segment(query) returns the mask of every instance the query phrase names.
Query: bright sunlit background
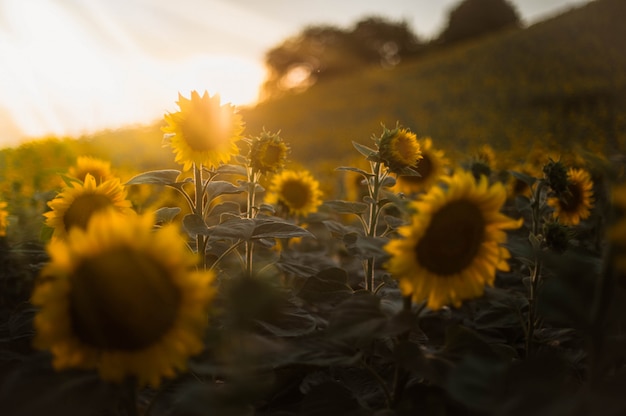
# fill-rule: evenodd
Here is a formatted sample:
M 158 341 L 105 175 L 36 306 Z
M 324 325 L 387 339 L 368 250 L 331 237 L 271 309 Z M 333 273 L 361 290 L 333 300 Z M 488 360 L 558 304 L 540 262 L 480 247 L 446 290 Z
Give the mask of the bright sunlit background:
M 365 16 L 377 15 L 396 20 L 405 19 L 420 38 L 427 39 L 436 36 L 446 23 L 448 10 L 462 0 L 324 0 L 320 1 L 248 0 L 0 0 L 0 146 L 13 145 L 23 140 L 52 134 L 76 136 L 107 128 L 154 122 L 168 111 L 175 111 L 178 93 L 188 96 L 191 90 L 219 93 L 223 101 L 239 105 L 251 105 L 256 101 L 260 85 L 264 79 L 263 56 L 267 50 L 300 31 L 306 24 L 332 24 L 347 28 Z M 524 22 L 528 24 L 585 2 L 580 0 L 512 0 Z

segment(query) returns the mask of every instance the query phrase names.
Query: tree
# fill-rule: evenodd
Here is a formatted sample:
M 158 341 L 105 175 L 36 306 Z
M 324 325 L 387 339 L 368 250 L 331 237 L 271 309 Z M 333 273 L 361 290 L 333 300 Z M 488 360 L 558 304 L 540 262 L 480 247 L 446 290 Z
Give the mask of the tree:
M 449 44 L 473 38 L 504 29 L 508 27 L 520 26 L 520 18 L 516 9 L 512 4 L 505 0 L 464 0 L 457 6 L 450 11 L 447 26 L 441 34 L 439 38 L 439 43 L 445 44 Z
M 415 54 L 420 48 L 420 42 L 409 28 L 406 22 L 391 22 L 379 17 L 368 17 L 356 23 L 352 30 L 346 30 L 327 25 L 309 26 L 299 34 L 289 38 L 279 45 L 269 50 L 265 56 L 265 63 L 268 70 L 268 75 L 263 87 L 264 98 L 280 95 L 284 91 L 305 89 L 318 82 L 341 75 L 357 71 L 367 66 L 378 65 L 385 67 L 394 66 L 403 58 Z

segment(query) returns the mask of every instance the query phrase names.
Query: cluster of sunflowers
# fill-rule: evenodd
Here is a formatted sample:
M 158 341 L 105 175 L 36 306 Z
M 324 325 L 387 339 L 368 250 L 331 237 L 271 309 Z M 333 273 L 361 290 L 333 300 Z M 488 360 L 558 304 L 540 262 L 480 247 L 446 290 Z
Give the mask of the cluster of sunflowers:
M 526 296 L 522 321 L 524 353 L 531 357 L 543 325 L 537 302 L 543 279 L 544 251 L 565 252 L 573 233 L 570 229 L 590 217 L 594 205 L 593 184 L 589 172 L 550 159 L 543 167 L 542 178 L 513 170 L 508 183 L 494 179 L 490 167 L 496 158 L 488 147 L 482 149 L 468 168 L 452 169 L 442 150 L 434 148 L 431 138 L 420 138 L 400 124 L 373 137 L 374 147 L 353 143 L 361 158 L 358 167 L 343 166 L 336 169 L 356 181 L 349 182 L 357 190 L 351 198 L 323 201 L 319 182 L 305 169 L 286 169 L 289 148 L 279 134 L 264 131 L 257 137 L 243 137 L 244 122 L 233 106 L 221 104 L 219 97 L 193 92 L 189 99 L 179 95 L 179 111 L 165 114 L 164 145 L 171 147 L 182 170 L 160 170 L 141 173 L 124 183 L 112 174 L 108 162 L 82 156 L 63 178 L 65 187 L 50 203 L 45 216 L 50 240 L 46 248 L 50 258 L 41 271 L 31 301 L 38 308 L 34 320 L 36 348 L 51 352 L 53 368 L 95 370 L 104 381 L 118 383 L 130 380 L 135 387 L 156 387 L 188 369 L 190 357 L 207 353 L 207 332 L 216 330 L 223 294 L 234 280 L 253 288 L 264 279 L 303 298 L 294 304 L 304 309 L 311 299 L 340 297 L 347 305 L 355 295 L 377 305 L 382 297 L 400 302 L 394 311 L 416 316 L 461 308 L 467 300 L 481 298 L 502 273 L 511 275 L 511 263 L 527 271 Z M 165 206 L 139 213 L 128 197 L 128 190 L 144 184 L 175 189 L 183 206 Z M 377 377 L 388 409 L 400 398 L 402 375 L 397 368 L 392 387 L 364 361 L 364 366 Z M 518 259 L 507 244 L 509 230 L 530 244 L 517 252 L 526 258 Z M 410 330 L 404 327 L 397 334 L 397 346 L 407 344 Z M 6 228 L 5 206 L 0 204 L 0 233 Z M 623 223 L 615 228 L 613 239 L 619 244 Z M 243 302 L 254 303 L 255 292 L 249 290 Z M 308 247 L 317 247 L 312 260 L 305 256 Z M 266 323 L 264 328 L 275 334 L 283 333 Z M 516 206 L 510 216 L 501 212 Z M 312 332 L 321 329 L 314 321 Z

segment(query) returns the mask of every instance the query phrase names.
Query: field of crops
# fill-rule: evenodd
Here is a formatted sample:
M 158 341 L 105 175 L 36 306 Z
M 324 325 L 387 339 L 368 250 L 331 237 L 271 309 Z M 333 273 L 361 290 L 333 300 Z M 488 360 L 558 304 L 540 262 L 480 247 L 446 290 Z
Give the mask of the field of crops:
M 176 111 L 151 125 L 104 132 L 84 138 L 44 138 L 0 151 L 0 414 L 6 415 L 452 415 L 620 415 L 626 413 L 626 177 L 626 42 L 626 1 L 599 0 L 539 24 L 436 51 L 390 70 L 369 70 L 250 108 L 237 109 L 204 92 L 181 92 Z

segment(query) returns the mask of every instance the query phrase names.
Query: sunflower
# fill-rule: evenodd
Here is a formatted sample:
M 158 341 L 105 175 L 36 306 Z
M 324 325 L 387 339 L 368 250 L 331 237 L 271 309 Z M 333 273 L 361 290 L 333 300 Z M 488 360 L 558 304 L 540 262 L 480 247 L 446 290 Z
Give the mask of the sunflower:
M 422 159 L 420 143 L 417 140 L 416 135 L 409 130 L 404 128 L 397 127 L 391 131 L 385 128 L 379 142 L 379 150 L 380 156 L 384 163 L 392 172 L 401 173 L 403 169 L 414 167 Z
M 207 306 L 214 293 L 211 283 L 215 276 L 210 272 L 196 271 L 197 258 L 187 248 L 185 240 L 175 225 L 167 225 L 153 232 L 153 216 L 120 217 L 109 210 L 95 215 L 86 230 L 74 227 L 66 240 L 54 240 L 46 247 L 51 260 L 43 269 L 33 292 L 32 301 L 39 309 L 34 319 L 35 334 L 34 345 L 39 349 L 52 351 L 54 368 L 58 370 L 69 368 L 96 369 L 104 381 L 121 382 L 127 377 L 134 377 L 140 385 L 158 385 L 163 377 L 173 377 L 177 370 L 184 370 L 189 356 L 199 353 L 203 349 L 202 336 L 207 320 Z
M 493 286 L 496 270 L 509 271 L 507 260 L 510 256 L 508 250 L 500 245 L 506 241 L 506 233 L 502 230 L 519 228 L 522 224 L 522 219 L 516 221 L 499 212 L 506 199 L 506 190 L 500 182 L 490 186 L 485 176 L 477 181 L 471 173 L 463 171 L 446 178 L 446 189 L 435 185 L 418 201 L 413 202 L 414 213 L 411 224 L 398 228 L 402 238 L 392 239 L 384 248 L 391 256 L 386 265 L 387 270 L 398 280 L 402 293 L 411 296 L 416 303 L 425 300 L 430 308 L 437 310 L 448 303 L 458 307 L 463 300 L 482 296 L 485 284 Z
M 6 236 L 6 230 L 8 225 L 8 221 L 7 221 L 9 213 L 6 209 L 7 207 L 7 203 L 3 201 L 0 201 L 0 237 L 2 237 Z
M 126 191 L 117 178 L 106 181 L 98 185 L 95 179 L 91 174 L 87 173 L 83 183 L 74 182 L 47 204 L 52 210 L 45 213 L 46 225 L 54 229 L 53 238 L 66 238 L 70 229 L 75 227 L 86 229 L 89 221 L 94 213 L 111 208 L 124 215 L 131 215 L 135 212 L 131 209 L 131 202 L 126 199 Z
M 319 183 L 309 172 L 305 171 L 284 170 L 272 178 L 265 200 L 266 203 L 285 207 L 292 214 L 301 216 L 305 216 L 316 211 L 321 203 L 321 192 L 319 189 Z
M 553 215 L 561 223 L 565 225 L 574 226 L 590 216 L 590 211 L 593 206 L 593 183 L 588 172 L 583 169 L 570 168 L 567 172 L 567 184 L 564 191 L 548 199 L 547 204 L 554 208 Z
M 252 139 L 250 149 L 250 160 L 252 168 L 262 173 L 275 172 L 281 170 L 284 166 L 289 149 L 281 137 L 277 134 L 272 134 L 264 131 L 259 137 Z
M 171 135 L 169 143 L 175 154 L 175 161 L 184 165 L 184 171 L 189 169 L 194 165 L 217 166 L 230 160 L 231 156 L 240 154 L 236 142 L 241 139 L 244 127 L 241 115 L 237 114 L 234 107 L 229 104 L 220 105 L 220 95 L 210 97 L 206 91 L 201 97 L 196 91 L 192 91 L 190 100 L 179 94 L 178 104 L 180 111 L 163 116 L 168 124 L 161 129 L 167 136 Z
M 427 190 L 438 181 L 447 169 L 448 161 L 444 156 L 444 151 L 437 150 L 432 147 L 432 139 L 428 137 L 421 142 L 421 155 L 422 157 L 413 169 L 418 172 L 420 176 L 412 175 L 399 175 L 396 184 L 395 188 L 398 192 L 402 192 L 406 194 L 412 194 Z
M 114 178 L 111 172 L 110 162 L 87 156 L 79 156 L 75 165 L 69 168 L 68 173 L 71 177 L 84 181 L 87 174 L 91 175 L 96 179 L 96 183 L 98 184 Z

